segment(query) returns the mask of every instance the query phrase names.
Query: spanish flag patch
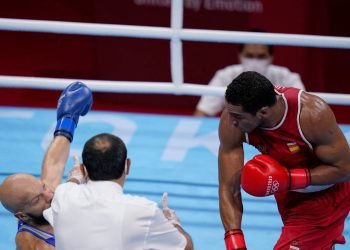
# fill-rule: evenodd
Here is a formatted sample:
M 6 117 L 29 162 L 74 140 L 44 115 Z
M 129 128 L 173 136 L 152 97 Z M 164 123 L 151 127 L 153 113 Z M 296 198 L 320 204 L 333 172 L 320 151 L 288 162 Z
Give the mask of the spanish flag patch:
M 289 150 L 291 153 L 295 153 L 299 151 L 300 149 L 300 148 L 296 142 L 289 142 L 291 143 L 287 143 L 287 146 Z

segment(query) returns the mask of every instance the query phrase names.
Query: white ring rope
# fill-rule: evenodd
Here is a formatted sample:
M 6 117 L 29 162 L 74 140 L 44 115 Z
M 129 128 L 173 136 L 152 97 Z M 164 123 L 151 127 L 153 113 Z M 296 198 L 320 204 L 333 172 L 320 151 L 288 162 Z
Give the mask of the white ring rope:
M 85 83 L 94 91 L 99 92 L 122 93 L 136 93 L 140 94 L 144 93 L 151 94 L 166 94 L 199 96 L 204 95 L 223 96 L 225 92 L 226 88 L 222 87 L 205 86 L 196 84 L 185 83 L 181 85 L 175 85 L 171 83 L 157 82 L 114 81 L 93 80 L 80 80 Z M 65 88 L 68 83 L 79 80 L 77 79 L 54 78 L 32 77 L 4 76 L 0 76 L 0 86 L 4 87 L 19 88 L 47 89 L 50 90 L 61 90 Z M 330 104 L 341 105 L 350 105 L 350 95 L 344 94 L 338 94 L 311 92 L 311 93 L 319 96 Z
M 170 40 L 171 50 L 171 71 L 172 83 L 158 82 L 138 82 L 90 80 L 82 80 L 87 84 L 95 91 L 122 93 L 145 93 L 168 94 L 191 95 L 213 95 L 222 96 L 226 89 L 222 87 L 213 87 L 204 85 L 184 83 L 183 70 L 183 63 L 182 40 L 191 41 L 217 42 L 236 43 L 257 43 L 277 45 L 304 46 L 313 47 L 350 49 L 350 38 L 344 37 L 338 37 L 306 35 L 228 31 L 197 29 L 187 29 L 183 28 L 183 0 L 173 0 L 171 3 L 171 28 L 163 27 L 154 27 L 126 25 L 87 23 L 55 21 L 26 20 L 20 19 L 0 18 L 0 30 L 34 32 L 40 32 L 79 35 L 108 36 L 142 38 L 165 39 Z M 61 90 L 70 82 L 78 79 L 62 79 L 34 77 L 6 76 L 0 76 L 0 87 L 51 89 Z M 350 95 L 340 94 L 318 93 L 314 93 L 322 98 L 330 104 L 345 105 L 350 105 Z
M 350 38 L 344 37 L 308 35 L 304 35 L 273 33 L 245 32 L 233 31 L 210 30 L 200 29 L 190 29 L 174 30 L 164 27 L 154 27 L 127 25 L 104 24 L 72 22 L 54 21 L 28 20 L 18 19 L 0 18 L 0 30 L 36 32 L 82 35 L 105 36 L 131 37 L 138 38 L 170 39 L 176 37 L 182 40 L 193 41 L 214 42 L 237 43 L 260 43 L 276 45 L 303 46 L 310 47 L 337 48 L 350 49 Z
M 71 82 L 79 80 L 85 83 L 94 91 L 100 92 L 129 93 L 167 94 L 192 95 L 210 95 L 223 96 L 226 88 L 220 87 L 211 87 L 195 84 L 190 84 L 188 83 L 180 85 L 175 85 L 170 82 L 167 83 L 163 82 L 151 82 L 119 81 L 90 80 L 80 79 L 51 78 L 35 77 L 6 76 L 0 76 L 0 86 L 14 88 L 30 88 L 37 89 L 60 90 L 64 89 Z

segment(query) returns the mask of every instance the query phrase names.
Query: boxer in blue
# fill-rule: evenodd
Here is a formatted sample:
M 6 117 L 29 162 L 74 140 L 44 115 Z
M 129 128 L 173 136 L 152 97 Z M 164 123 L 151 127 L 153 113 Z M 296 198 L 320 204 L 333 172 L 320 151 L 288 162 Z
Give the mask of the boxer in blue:
M 57 112 L 57 123 L 53 139 L 44 157 L 40 180 L 29 174 L 15 174 L 7 177 L 0 186 L 0 200 L 4 207 L 19 219 L 18 230 L 16 238 L 16 246 L 18 250 L 27 250 L 31 249 L 50 250 L 54 249 L 54 242 L 53 229 L 44 218 L 42 214 L 44 210 L 50 207 L 51 202 L 55 188 L 61 183 L 62 178 L 67 160 L 69 155 L 70 145 L 73 139 L 75 129 L 79 121 L 79 117 L 84 115 L 90 110 L 92 103 L 92 95 L 91 91 L 87 86 L 80 82 L 74 82 L 64 89 L 58 101 Z

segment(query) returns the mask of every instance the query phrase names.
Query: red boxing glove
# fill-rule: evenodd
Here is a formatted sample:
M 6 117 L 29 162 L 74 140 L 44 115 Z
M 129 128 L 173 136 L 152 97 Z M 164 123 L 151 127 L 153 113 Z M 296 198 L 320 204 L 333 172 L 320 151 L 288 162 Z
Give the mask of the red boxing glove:
M 226 250 L 245 250 L 247 249 L 245 244 L 244 237 L 243 233 L 241 229 L 234 229 L 225 233 L 225 240 Z
M 272 158 L 267 155 L 257 155 L 251 160 L 246 163 L 242 171 L 241 178 L 241 184 L 243 189 L 248 193 L 254 196 L 268 196 L 280 191 L 284 191 L 304 188 L 310 185 L 310 175 L 309 170 L 305 168 L 293 169 L 288 169 Z

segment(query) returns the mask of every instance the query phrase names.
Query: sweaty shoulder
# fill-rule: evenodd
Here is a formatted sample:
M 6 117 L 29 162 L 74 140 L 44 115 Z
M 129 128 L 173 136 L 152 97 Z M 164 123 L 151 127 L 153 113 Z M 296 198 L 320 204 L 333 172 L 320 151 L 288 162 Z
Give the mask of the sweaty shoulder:
M 16 236 L 16 249 L 19 250 L 54 250 L 54 247 L 35 237 L 30 233 L 26 232 L 18 232 Z
M 16 234 L 16 249 L 20 250 L 25 249 L 34 249 L 35 245 L 34 242 L 35 240 L 33 235 L 27 232 L 20 232 Z
M 318 143 L 320 138 L 329 133 L 336 123 L 336 120 L 333 112 L 329 106 L 324 100 L 319 97 L 303 91 L 301 98 L 300 124 L 300 125 L 304 135 L 309 142 L 314 143 Z

